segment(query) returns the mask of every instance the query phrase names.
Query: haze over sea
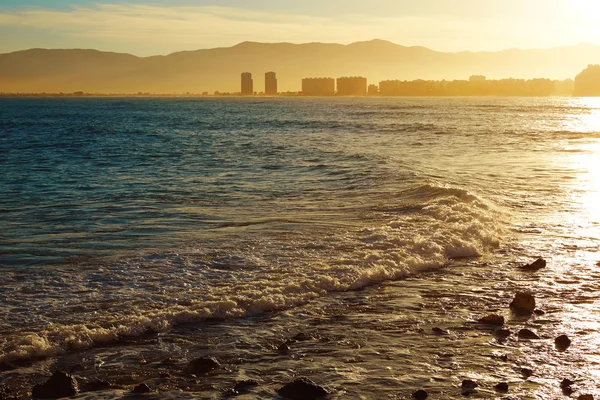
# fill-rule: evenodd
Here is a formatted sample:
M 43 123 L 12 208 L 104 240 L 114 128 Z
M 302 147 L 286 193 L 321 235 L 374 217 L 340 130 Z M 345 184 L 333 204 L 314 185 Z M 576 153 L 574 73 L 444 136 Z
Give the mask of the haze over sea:
M 506 380 L 519 398 L 555 398 L 563 395 L 558 384 L 565 376 L 575 379 L 575 392 L 600 394 L 599 272 L 600 210 L 600 100 L 587 98 L 256 98 L 102 98 L 0 98 L 0 364 L 4 382 L 21 389 L 56 367 L 75 368 L 82 380 L 108 379 L 116 396 L 145 380 L 165 398 L 219 397 L 239 379 L 257 379 L 262 384 L 249 396 L 274 398 L 275 389 L 296 376 L 306 376 L 329 388 L 339 398 L 403 398 L 422 386 L 440 398 L 460 398 L 459 382 L 468 377 L 482 383 L 474 398 L 494 397 L 493 384 Z M 526 326 L 538 332 L 540 341 L 520 342 L 514 334 L 503 340 L 471 322 L 491 312 L 506 315 L 511 332 Z M 515 292 L 524 288 L 533 292 L 545 314 L 527 319 L 512 318 L 506 309 Z M 180 372 L 190 359 L 203 355 L 216 355 L 225 369 L 207 378 L 192 379 Z M 542 256 L 549 266 L 536 274 L 521 273 L 516 267 Z M 565 333 L 574 343 L 564 354 L 554 350 L 554 337 Z M 525 366 L 535 372 L 527 381 L 520 372 Z

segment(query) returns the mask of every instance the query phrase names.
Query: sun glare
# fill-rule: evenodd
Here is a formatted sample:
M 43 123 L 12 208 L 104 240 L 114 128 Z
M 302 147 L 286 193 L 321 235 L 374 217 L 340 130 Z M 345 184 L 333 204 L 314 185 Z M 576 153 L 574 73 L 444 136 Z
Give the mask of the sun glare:
M 600 12 L 600 2 L 597 0 L 570 0 L 571 6 L 577 15 L 583 19 L 597 18 Z

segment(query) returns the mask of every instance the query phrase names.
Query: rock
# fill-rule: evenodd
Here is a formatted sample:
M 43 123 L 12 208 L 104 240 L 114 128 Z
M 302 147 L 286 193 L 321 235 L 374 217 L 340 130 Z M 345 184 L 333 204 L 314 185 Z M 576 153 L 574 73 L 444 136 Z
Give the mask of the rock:
M 594 396 L 590 394 L 583 394 L 585 395 L 580 395 L 578 398 L 578 400 L 594 400 Z
M 562 380 L 560 384 L 560 387 L 564 389 L 565 388 L 572 386 L 575 382 L 567 378 L 566 378 Z
M 510 307 L 513 312 L 521 314 L 531 314 L 535 309 L 536 304 L 533 296 L 529 293 L 524 292 L 520 292 L 515 295 L 515 297 L 510 304 Z
M 290 348 L 286 343 L 283 343 L 278 346 L 277 351 L 282 354 L 286 354 L 290 352 L 291 349 Z
M 144 383 L 137 385 L 132 391 L 131 393 L 138 394 L 143 394 L 150 393 L 151 391 L 151 389 Z
M 527 379 L 533 375 L 533 371 L 531 369 L 527 368 L 522 368 L 521 371 L 521 373 L 525 380 L 526 379 Z
M 564 351 L 568 349 L 571 344 L 571 340 L 565 335 L 561 335 L 555 339 L 555 344 L 556 348 L 560 351 Z
M 508 393 L 509 389 L 509 387 L 508 383 L 504 382 L 501 382 L 494 386 L 494 388 L 497 392 L 504 393 Z
M 185 372 L 191 374 L 205 374 L 216 369 L 220 368 L 220 363 L 213 357 L 201 357 L 190 361 L 186 367 Z
M 285 385 L 277 391 L 279 395 L 287 399 L 300 400 L 310 400 L 323 398 L 329 394 L 327 390 L 306 378 L 299 378 Z
M 428 397 L 428 393 L 425 391 L 423 390 L 419 390 L 412 394 L 413 399 L 418 400 L 426 400 Z
M 468 379 L 462 381 L 461 388 L 463 392 L 471 392 L 475 390 L 478 386 L 478 385 L 475 381 Z
M 110 388 L 110 383 L 107 381 L 98 380 L 95 380 L 81 384 L 81 391 L 86 392 L 90 392 L 106 390 Z
M 51 399 L 74 396 L 79 392 L 77 380 L 71 375 L 62 371 L 57 371 L 43 384 L 34 386 L 32 392 L 32 397 L 40 399 Z
M 249 392 L 251 388 L 258 386 L 259 384 L 257 381 L 253 380 L 245 380 L 237 382 L 233 389 L 236 393 L 241 394 Z
M 302 332 L 299 333 L 293 337 L 293 340 L 298 341 L 308 341 L 312 339 L 312 337 Z
M 518 333 L 518 338 L 521 339 L 533 340 L 540 339 L 540 337 L 534 332 L 528 329 L 524 328 L 525 329 L 521 329 Z
M 506 338 L 511 335 L 511 331 L 507 329 L 499 329 L 495 331 L 495 335 L 499 338 Z
M 505 320 L 503 316 L 491 314 L 492 315 L 489 315 L 479 319 L 478 322 L 482 324 L 490 325 L 495 326 L 503 326 L 505 322 Z
M 449 332 L 438 327 L 433 327 L 432 330 L 433 333 L 437 335 L 448 335 L 449 333 Z
M 540 258 L 530 264 L 524 265 L 520 267 L 522 270 L 529 271 L 537 271 L 546 267 L 547 263 L 544 259 Z
M 566 396 L 570 396 L 574 391 L 570 386 L 568 387 L 562 388 L 562 393 Z
M 543 310 L 537 309 L 535 311 L 534 309 L 534 314 L 538 316 L 546 315 L 545 314 L 545 312 Z

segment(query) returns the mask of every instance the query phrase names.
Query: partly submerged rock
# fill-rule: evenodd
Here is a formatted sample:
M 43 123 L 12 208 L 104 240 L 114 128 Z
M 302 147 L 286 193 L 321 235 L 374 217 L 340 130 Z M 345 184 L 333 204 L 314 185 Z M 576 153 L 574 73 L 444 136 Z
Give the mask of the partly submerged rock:
M 468 379 L 462 381 L 461 386 L 461 390 L 464 395 L 467 395 L 475 391 L 478 386 L 478 383 L 472 380 Z
M 527 379 L 533 375 L 533 371 L 531 369 L 527 368 L 521 368 L 521 373 L 525 380 L 526 379 Z
M 201 357 L 193 360 L 189 362 L 185 369 L 185 372 L 191 374 L 205 374 L 216 369 L 220 368 L 220 363 L 213 357 Z
M 504 317 L 499 315 L 492 314 L 481 318 L 477 321 L 481 324 L 496 326 L 503 326 L 505 322 L 505 321 Z
M 579 400 L 594 400 L 594 396 L 590 394 L 582 394 L 576 399 Z
M 504 382 L 501 382 L 494 386 L 494 388 L 497 392 L 504 393 L 508 393 L 509 389 L 509 387 L 508 383 Z
M 496 336 L 500 339 L 504 339 L 511 335 L 512 333 L 510 330 L 506 329 L 499 329 L 494 332 Z
M 561 381 L 560 386 L 563 389 L 569 387 L 571 387 L 575 382 L 567 378 L 565 378 Z
M 448 335 L 449 333 L 449 332 L 445 330 L 438 327 L 433 327 L 432 329 L 432 333 L 434 333 L 436 335 Z
M 562 336 L 558 336 L 555 340 L 555 347 L 560 351 L 564 351 L 568 349 L 571 344 L 571 340 L 565 335 L 560 335 Z
M 530 293 L 524 292 L 518 292 L 510 304 L 510 307 L 513 312 L 520 314 L 532 314 L 535 309 L 536 305 L 535 299 Z
M 143 383 L 138 385 L 130 392 L 136 394 L 143 394 L 150 393 L 151 391 L 151 390 L 147 384 Z
M 71 375 L 62 371 L 57 371 L 43 384 L 33 386 L 32 394 L 32 398 L 43 399 L 53 399 L 72 396 L 76 395 L 79 391 L 77 380 Z
M 529 271 L 536 271 L 545 268 L 547 264 L 546 260 L 540 258 L 533 262 L 534 263 L 524 265 L 520 267 L 522 270 Z
M 533 340 L 540 339 L 540 337 L 534 332 L 528 329 L 524 328 L 524 329 L 519 330 L 518 334 L 518 338 L 521 339 Z
M 428 394 L 426 391 L 422 390 L 417 390 L 419 391 L 414 392 L 412 396 L 414 400 L 425 400 L 428 398 Z
M 279 345 L 277 349 L 278 353 L 282 354 L 286 354 L 290 352 L 291 349 L 290 348 L 286 343 L 283 343 Z
M 285 398 L 295 400 L 310 400 L 323 398 L 330 393 L 322 387 L 318 385 L 306 378 L 299 378 L 285 385 L 277 391 L 279 395 Z

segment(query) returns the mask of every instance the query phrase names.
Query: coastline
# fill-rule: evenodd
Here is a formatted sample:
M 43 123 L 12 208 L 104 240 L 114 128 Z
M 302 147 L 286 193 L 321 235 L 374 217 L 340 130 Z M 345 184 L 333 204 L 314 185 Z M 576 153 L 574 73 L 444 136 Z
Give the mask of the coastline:
M 167 334 L 150 334 L 128 340 L 113 346 L 95 348 L 83 353 L 70 353 L 60 358 L 33 361 L 25 370 L 38 372 L 28 374 L 5 372 L 4 385 L 12 394 L 1 399 L 26 398 L 33 385 L 44 383 L 55 369 L 69 372 L 76 378 L 82 391 L 76 398 L 89 399 L 125 395 L 143 382 L 159 398 L 230 398 L 237 382 L 256 381 L 245 393 L 258 397 L 273 396 L 278 389 L 300 376 L 308 378 L 326 389 L 334 399 L 360 396 L 369 393 L 408 399 L 419 389 L 425 390 L 431 398 L 462 398 L 466 393 L 460 382 L 467 380 L 475 381 L 478 387 L 467 390 L 470 398 L 488 398 L 501 395 L 496 385 L 508 383 L 508 395 L 526 399 L 563 397 L 568 390 L 579 395 L 599 395 L 593 376 L 583 377 L 580 363 L 573 360 L 586 356 L 586 333 L 572 329 L 567 307 L 559 298 L 549 298 L 542 282 L 558 273 L 552 261 L 546 268 L 533 272 L 519 269 L 528 259 L 520 256 L 516 261 L 495 261 L 453 262 L 445 269 L 371 287 L 355 292 L 334 293 L 320 301 L 286 311 L 266 314 L 237 321 L 212 320 L 180 327 Z M 526 316 L 512 313 L 508 306 L 517 291 L 533 292 L 538 304 L 536 312 Z M 221 365 L 210 372 L 192 375 L 186 372 L 186 364 L 195 357 L 215 357 Z M 489 314 L 499 314 L 507 320 L 504 326 L 483 325 L 476 320 Z M 554 340 L 560 334 L 566 334 L 574 341 L 570 348 L 560 352 L 555 347 Z M 540 340 L 525 339 L 516 333 L 525 327 L 539 334 Z M 125 358 L 138 366 L 124 371 L 118 367 Z M 560 385 L 565 378 L 575 382 L 566 389 Z M 398 373 L 397 366 L 402 366 L 403 373 Z M 324 308 L 329 316 L 324 321 Z M 566 366 L 571 373 L 563 374 Z

